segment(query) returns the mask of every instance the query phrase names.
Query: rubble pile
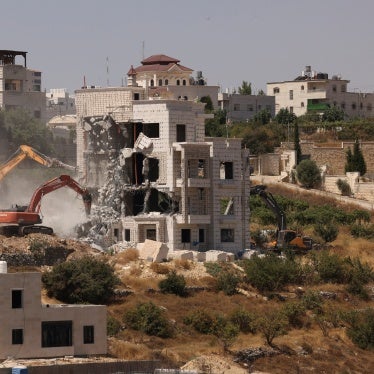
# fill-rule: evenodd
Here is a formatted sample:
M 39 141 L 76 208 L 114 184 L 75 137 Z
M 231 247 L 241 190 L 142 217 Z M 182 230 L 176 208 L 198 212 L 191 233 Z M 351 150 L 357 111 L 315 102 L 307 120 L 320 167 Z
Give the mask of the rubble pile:
M 256 360 L 263 357 L 268 357 L 280 354 L 280 351 L 271 348 L 257 347 L 253 347 L 255 348 L 250 348 L 236 352 L 235 358 L 234 361 L 238 363 L 245 364 L 250 364 Z

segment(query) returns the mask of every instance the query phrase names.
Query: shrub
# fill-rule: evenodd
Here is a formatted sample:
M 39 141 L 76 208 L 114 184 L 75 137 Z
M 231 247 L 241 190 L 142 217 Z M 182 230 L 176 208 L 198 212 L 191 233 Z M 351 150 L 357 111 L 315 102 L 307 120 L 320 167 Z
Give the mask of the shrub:
M 273 340 L 278 336 L 287 334 L 287 320 L 284 315 L 284 314 L 278 311 L 273 311 L 266 314 L 258 320 L 258 328 L 261 332 L 265 338 L 268 345 L 273 347 Z
M 374 309 L 367 309 L 362 311 L 351 311 L 342 313 L 341 317 L 344 322 L 348 325 L 347 334 L 354 344 L 363 349 L 374 349 Z
M 237 293 L 237 287 L 240 281 L 240 279 L 237 275 L 232 272 L 228 271 L 222 271 L 222 272 L 218 274 L 217 278 L 216 287 L 218 291 L 223 291 L 227 296 L 233 295 Z
M 301 185 L 306 188 L 316 188 L 320 186 L 321 180 L 321 176 L 320 171 L 315 161 L 311 160 L 303 160 L 297 165 L 296 170 L 297 174 L 297 178 Z
M 253 313 L 250 312 L 243 309 L 236 309 L 236 310 L 232 312 L 229 318 L 232 323 L 238 327 L 241 332 L 246 333 L 252 333 L 252 334 L 256 333 L 257 327 L 256 323 L 257 319 L 257 316 Z
M 305 314 L 306 309 L 304 303 L 300 302 L 290 302 L 285 304 L 282 310 L 282 311 L 288 320 L 289 323 L 292 327 L 299 328 L 303 327 L 303 318 Z
M 374 238 L 374 225 L 369 225 L 355 224 L 351 226 L 351 234 L 356 238 L 362 238 L 369 239 L 369 240 Z
M 133 309 L 128 310 L 124 315 L 123 320 L 130 328 L 144 332 L 148 335 L 157 336 L 163 338 L 168 338 L 173 336 L 173 329 L 171 324 L 167 318 L 165 311 L 151 302 L 147 302 L 143 303 L 140 303 Z
M 330 253 L 327 251 L 321 251 L 319 252 L 315 252 L 311 254 L 313 265 L 319 276 L 321 280 L 325 282 L 329 282 L 344 283 L 347 279 L 347 271 L 344 263 L 344 259 L 340 256 L 336 254 Z
M 167 275 L 165 279 L 161 280 L 159 283 L 159 287 L 161 291 L 161 292 L 165 293 L 174 294 L 180 296 L 186 296 L 187 294 L 186 287 L 186 283 L 185 279 L 183 275 L 179 275 L 173 270 Z
M 74 304 L 79 303 L 104 304 L 113 296 L 115 286 L 120 283 L 119 278 L 115 275 L 113 267 L 108 264 L 104 260 L 100 260 L 90 256 L 84 256 L 84 257 L 56 265 L 51 271 L 43 274 L 42 279 L 44 285 L 47 291 L 48 297 L 54 297 L 61 301 Z
M 295 283 L 301 281 L 301 267 L 298 262 L 292 259 L 279 257 L 273 254 L 271 254 L 262 258 L 255 256 L 244 262 L 244 267 L 246 274 L 247 281 L 261 292 L 281 290 L 286 284 Z
M 107 335 L 109 336 L 113 336 L 117 335 L 121 328 L 121 325 L 119 321 L 113 317 L 109 315 L 107 321 Z
M 307 310 L 311 310 L 318 314 L 322 314 L 323 313 L 323 309 L 322 307 L 323 301 L 322 297 L 318 292 L 309 290 L 303 295 L 302 300 L 302 302 L 304 306 Z
M 214 333 L 215 326 L 216 322 L 216 319 L 209 311 L 201 309 L 196 309 L 198 310 L 193 311 L 185 317 L 183 321 L 186 325 L 190 325 L 198 332 L 204 334 L 209 334 Z
M 350 186 L 349 183 L 341 179 L 338 179 L 336 183 L 337 186 L 343 197 L 344 196 L 350 196 L 352 195 L 352 191 Z
M 330 223 L 316 225 L 314 228 L 315 233 L 322 238 L 325 243 L 329 243 L 333 241 L 337 238 L 339 231 L 338 227 L 334 224 L 330 222 Z

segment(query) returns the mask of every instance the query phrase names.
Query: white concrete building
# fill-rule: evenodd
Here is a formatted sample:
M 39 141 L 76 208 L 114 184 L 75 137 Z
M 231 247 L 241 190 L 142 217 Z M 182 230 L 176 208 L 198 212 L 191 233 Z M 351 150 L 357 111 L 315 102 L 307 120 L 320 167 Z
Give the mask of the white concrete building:
M 75 98 L 69 94 L 69 92 L 64 88 L 55 88 L 50 90 L 46 92 L 46 121 L 48 122 L 54 117 L 58 116 L 62 117 L 68 115 L 75 115 L 76 111 L 75 104 Z
M 348 117 L 361 117 L 365 118 L 374 117 L 374 93 L 348 92 L 348 86 L 349 80 L 343 79 L 337 75 L 333 75 L 330 79 L 326 73 L 318 73 L 312 70 L 310 66 L 306 66 L 305 70 L 294 80 L 274 82 L 267 83 L 267 96 L 275 96 L 275 112 L 278 113 L 280 109 L 286 108 L 297 116 L 303 115 L 307 113 L 322 113 L 329 107 L 336 106 L 342 109 Z
M 46 105 L 45 98 L 45 94 L 42 90 L 42 85 L 41 78 L 42 74 L 40 71 L 28 69 L 26 63 L 26 56 L 27 52 L 7 50 L 0 50 L 0 109 L 22 108 L 27 111 L 36 118 L 45 120 L 45 109 Z M 20 63 L 19 58 L 23 58 L 23 63 Z
M 41 273 L 30 273 L 26 272 L 6 273 L 4 262 L 0 262 L 0 295 L 1 299 L 0 310 L 0 359 L 15 358 L 34 358 L 107 354 L 106 313 L 106 306 L 92 305 L 73 305 L 41 304 Z
M 151 98 L 147 100 L 131 100 L 143 94 L 138 87 L 85 90 L 76 91 L 76 99 L 78 122 L 77 128 L 78 164 L 83 183 L 100 189 L 120 214 L 121 225 L 113 225 L 110 241 L 124 241 L 136 245 L 148 239 L 166 243 L 171 251 L 187 249 L 201 250 L 222 250 L 235 253 L 249 247 L 249 232 L 248 228 L 249 214 L 248 200 L 249 192 L 249 151 L 241 148 L 241 139 L 205 138 L 205 119 L 211 116 L 204 113 L 204 104 L 191 101 L 169 100 Z

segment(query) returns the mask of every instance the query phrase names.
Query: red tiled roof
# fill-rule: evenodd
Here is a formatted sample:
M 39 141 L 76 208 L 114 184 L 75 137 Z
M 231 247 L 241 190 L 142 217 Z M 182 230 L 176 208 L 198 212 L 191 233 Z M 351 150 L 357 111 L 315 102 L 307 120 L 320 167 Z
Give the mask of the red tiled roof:
M 142 72 L 165 72 L 169 71 L 172 67 L 177 66 L 181 70 L 187 72 L 192 72 L 193 69 L 188 68 L 179 64 L 179 60 L 161 54 L 159 55 L 153 55 L 142 61 L 142 65 L 135 68 L 131 67 L 127 75 L 133 75 Z

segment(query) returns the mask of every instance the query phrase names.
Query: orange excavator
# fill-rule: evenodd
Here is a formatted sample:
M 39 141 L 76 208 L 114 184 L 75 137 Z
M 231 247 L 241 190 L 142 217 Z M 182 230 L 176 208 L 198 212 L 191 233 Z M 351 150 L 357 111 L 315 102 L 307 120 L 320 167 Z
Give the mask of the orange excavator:
M 29 158 L 47 167 L 57 167 L 62 168 L 73 171 L 77 169 L 73 166 L 68 165 L 54 158 L 51 158 L 45 155 L 31 147 L 26 145 L 21 145 L 17 150 L 4 164 L 0 165 L 0 181 L 15 167 L 26 158 Z
M 92 197 L 88 190 L 82 187 L 73 179 L 68 175 L 62 175 L 46 182 L 36 189 L 30 201 L 29 205 L 25 206 L 16 205 L 10 209 L 6 210 L 0 210 L 0 234 L 8 236 L 16 235 L 21 236 L 27 235 L 31 233 L 53 234 L 53 229 L 46 226 L 38 225 L 43 222 L 40 215 L 41 201 L 42 197 L 47 194 L 65 186 L 72 189 L 82 196 L 86 215 L 90 215 L 91 207 Z

